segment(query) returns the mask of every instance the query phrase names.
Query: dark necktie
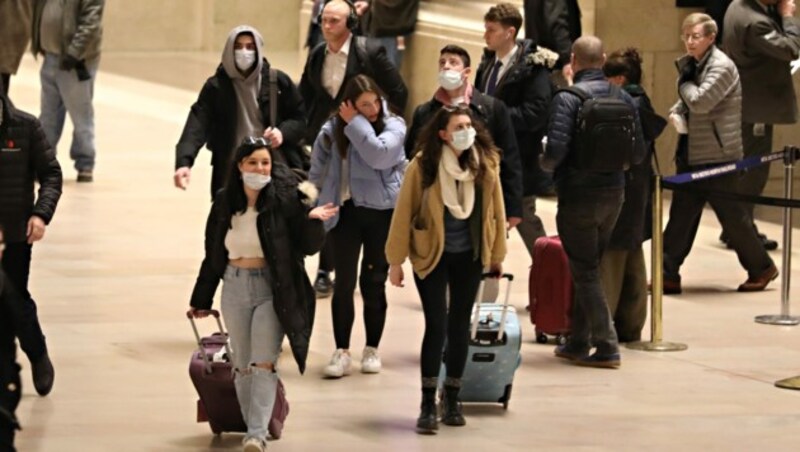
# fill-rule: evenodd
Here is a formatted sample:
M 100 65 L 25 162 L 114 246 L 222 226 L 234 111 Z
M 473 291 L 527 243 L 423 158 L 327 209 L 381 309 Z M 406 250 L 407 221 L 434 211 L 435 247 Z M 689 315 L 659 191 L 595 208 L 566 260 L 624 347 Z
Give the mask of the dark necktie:
M 500 68 L 502 66 L 502 62 L 498 59 L 493 66 L 492 71 L 486 85 L 486 94 L 492 96 L 495 91 Z

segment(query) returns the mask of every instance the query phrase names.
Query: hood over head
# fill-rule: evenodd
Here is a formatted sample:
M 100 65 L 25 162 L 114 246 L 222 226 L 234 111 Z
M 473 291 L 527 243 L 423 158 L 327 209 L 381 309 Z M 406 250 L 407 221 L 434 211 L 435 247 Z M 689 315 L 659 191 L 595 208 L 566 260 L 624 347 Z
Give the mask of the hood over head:
M 259 32 L 254 27 L 247 25 L 241 25 L 232 29 L 229 34 L 222 53 L 222 65 L 228 76 L 232 79 L 244 80 L 253 77 L 257 77 L 260 75 L 264 59 L 263 47 L 264 43 L 263 38 Z M 237 37 L 242 34 L 249 34 L 253 36 L 256 44 L 256 58 L 255 69 L 246 78 L 238 69 L 235 62 L 234 51 L 234 44 Z

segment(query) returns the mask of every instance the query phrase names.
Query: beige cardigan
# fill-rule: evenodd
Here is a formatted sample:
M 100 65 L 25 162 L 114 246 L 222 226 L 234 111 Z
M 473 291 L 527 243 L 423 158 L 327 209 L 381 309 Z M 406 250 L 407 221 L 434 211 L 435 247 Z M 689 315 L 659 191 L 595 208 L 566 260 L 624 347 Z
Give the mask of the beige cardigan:
M 428 195 L 427 207 L 423 212 L 421 207 L 423 195 L 421 166 L 417 155 L 407 168 L 401 189 L 397 200 L 385 249 L 388 264 L 398 265 L 404 263 L 406 256 L 410 258 L 414 272 L 423 279 L 435 269 L 444 251 L 444 206 L 438 177 L 430 188 Z M 482 231 L 481 256 L 483 266 L 502 263 L 506 254 L 505 211 L 498 166 L 495 161 L 489 161 L 482 186 Z

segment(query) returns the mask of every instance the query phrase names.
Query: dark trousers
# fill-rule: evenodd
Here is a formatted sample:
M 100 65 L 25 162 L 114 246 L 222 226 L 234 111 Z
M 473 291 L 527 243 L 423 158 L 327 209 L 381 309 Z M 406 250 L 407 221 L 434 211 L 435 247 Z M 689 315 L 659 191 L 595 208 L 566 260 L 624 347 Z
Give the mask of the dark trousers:
M 664 279 L 680 282 L 680 268 L 691 250 L 697 231 L 704 206 L 708 202 L 714 211 L 728 238 L 730 244 L 735 251 L 740 263 L 747 271 L 749 277 L 757 277 L 770 267 L 773 263 L 760 241 L 743 204 L 735 201 L 710 198 L 700 194 L 676 190 L 673 195 L 668 222 L 663 235 L 663 267 Z M 692 182 L 694 186 L 704 189 L 736 192 L 741 177 L 737 174 L 729 174 L 723 176 Z M 677 164 L 679 173 L 694 171 L 717 165 L 689 166 L 679 160 Z
M 14 323 L 14 331 L 21 347 L 32 363 L 37 361 L 47 352 L 45 340 L 38 318 L 36 305 L 28 290 L 28 283 L 32 251 L 32 245 L 25 242 L 8 242 L 2 257 L 2 265 L 7 277 L 19 293 L 21 297 L 16 297 L 8 308 Z
M 0 73 L 0 77 L 2 78 L 2 82 L 4 89 L 4 94 L 8 95 L 9 91 L 10 81 L 10 73 Z
M 446 342 L 445 361 L 448 377 L 460 379 L 464 371 L 468 354 L 470 319 L 473 305 L 481 279 L 482 265 L 480 260 L 473 260 L 473 250 L 461 253 L 452 253 L 444 252 L 435 269 L 422 280 L 415 273 L 414 278 L 421 300 L 425 319 L 425 330 L 421 352 L 421 378 L 435 378 L 439 376 L 442 359 L 442 351 Z M 447 300 L 447 291 L 448 287 L 450 297 L 449 310 Z
M 773 125 L 769 124 L 765 124 L 763 134 L 757 137 L 754 133 L 754 124 L 750 123 L 742 123 L 742 134 L 745 157 L 766 155 L 772 152 L 773 140 Z M 753 168 L 749 169 L 740 176 L 739 189 L 742 193 L 754 195 L 761 195 L 765 187 L 769 177 L 770 167 L 769 163 Z M 755 204 L 745 202 L 744 207 L 752 223 Z
M 318 271 L 328 273 L 334 271 L 335 267 L 335 251 L 334 239 L 332 235 L 328 234 L 325 239 L 324 245 L 320 251 Z
M 16 362 L 15 328 L 14 327 L 15 317 L 10 309 L 12 304 L 19 304 L 21 297 L 17 294 L 10 296 L 12 284 L 8 279 L 4 285 L 2 281 L 3 276 L 0 274 L 0 286 L 4 286 L 0 295 L 0 451 L 14 451 L 14 439 L 16 423 L 14 416 L 15 411 L 21 396 L 20 378 L 19 374 L 20 368 Z
M 587 190 L 582 196 L 559 196 L 556 222 L 561 241 L 568 258 L 575 291 L 575 299 L 572 312 L 572 329 L 569 341 L 572 348 L 579 349 L 587 349 L 593 346 L 597 348 L 597 354 L 612 354 L 618 352 L 618 340 L 612 321 L 600 277 L 600 262 L 613 230 L 624 200 L 624 188 Z
M 385 285 L 388 273 L 388 265 L 385 255 L 385 245 L 388 235 L 393 210 L 380 210 L 355 206 L 350 200 L 340 207 L 338 224 L 329 234 L 334 237 L 336 282 L 331 306 L 332 310 L 334 334 L 337 348 L 349 349 L 351 332 L 355 316 L 353 296 L 357 279 L 364 304 L 363 313 L 366 332 L 366 345 L 377 348 L 381 339 L 385 323 L 387 306 L 385 291 Z M 358 263 L 362 248 L 363 252 L 359 276 Z

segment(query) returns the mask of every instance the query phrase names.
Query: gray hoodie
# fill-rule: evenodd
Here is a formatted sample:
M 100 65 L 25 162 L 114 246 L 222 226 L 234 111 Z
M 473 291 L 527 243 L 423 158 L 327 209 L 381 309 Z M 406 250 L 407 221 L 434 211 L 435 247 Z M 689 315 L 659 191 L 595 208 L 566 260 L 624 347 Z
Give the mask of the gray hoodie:
M 262 136 L 265 127 L 264 120 L 260 111 L 257 98 L 261 84 L 261 71 L 264 63 L 263 52 L 263 39 L 261 35 L 255 28 L 245 25 L 236 27 L 230 32 L 222 54 L 222 65 L 227 74 L 231 78 L 236 96 L 237 113 L 235 139 L 236 147 L 247 136 Z M 237 69 L 234 56 L 234 44 L 237 37 L 243 33 L 253 34 L 256 45 L 256 61 L 254 70 L 246 77 Z

